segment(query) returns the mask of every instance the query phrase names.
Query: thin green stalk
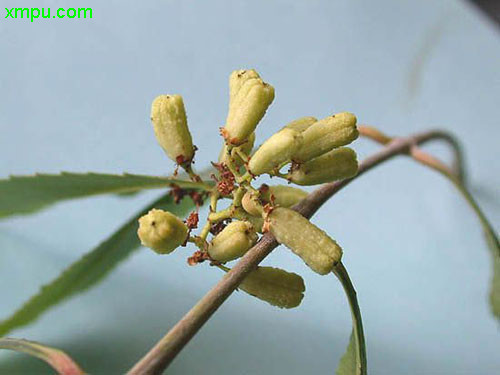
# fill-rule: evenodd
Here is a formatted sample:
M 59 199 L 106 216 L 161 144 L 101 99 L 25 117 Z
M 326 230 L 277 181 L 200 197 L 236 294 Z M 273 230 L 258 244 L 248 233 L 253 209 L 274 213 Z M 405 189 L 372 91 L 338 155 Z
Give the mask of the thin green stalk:
M 367 375 L 367 364 L 366 349 L 364 333 L 361 314 L 357 298 L 357 294 L 346 270 L 341 261 L 333 268 L 333 272 L 342 285 L 350 305 L 354 337 L 355 341 L 356 359 L 356 375 Z

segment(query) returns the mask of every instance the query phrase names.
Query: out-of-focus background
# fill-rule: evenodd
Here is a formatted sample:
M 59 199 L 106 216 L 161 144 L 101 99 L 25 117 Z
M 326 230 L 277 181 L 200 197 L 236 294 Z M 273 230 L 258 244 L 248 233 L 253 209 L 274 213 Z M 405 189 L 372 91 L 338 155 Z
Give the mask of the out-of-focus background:
M 228 99 L 227 78 L 233 69 L 254 68 L 276 88 L 276 99 L 257 130 L 260 143 L 288 121 L 307 114 L 322 118 L 336 111 L 354 111 L 360 122 L 375 125 L 390 134 L 401 135 L 436 127 L 455 133 L 465 148 L 470 188 L 498 231 L 500 219 L 498 146 L 500 137 L 500 34 L 495 22 L 470 3 L 456 0 L 310 1 L 84 1 L 77 4 L 94 10 L 92 19 L 0 20 L 0 175 L 66 171 L 133 172 L 143 174 L 170 174 L 174 167 L 157 145 L 149 121 L 150 102 L 160 93 L 181 93 L 184 97 L 192 133 L 199 148 L 197 166 L 205 166 L 218 155 L 221 143 L 217 128 L 224 123 Z M 494 374 L 500 367 L 500 332 L 487 304 L 490 261 L 479 223 L 452 185 L 436 174 L 401 156 L 368 174 L 331 200 L 312 220 L 327 231 L 345 248 L 345 261 L 357 289 L 365 324 L 370 374 Z M 223 275 L 209 266 L 186 267 L 191 247 L 162 258 L 143 248 L 95 288 L 52 309 L 33 324 L 13 332 L 13 336 L 38 340 L 66 350 L 92 374 L 120 373 L 129 367 Z M 168 374 L 331 374 L 347 343 L 351 329 L 349 310 L 340 286 L 333 277 L 318 277 L 285 248 L 279 248 L 264 262 L 304 275 L 308 291 L 299 309 L 281 311 L 242 293 L 235 293 L 184 350 L 169 369 Z M 160 192 L 152 191 L 133 198 L 102 197 L 64 203 L 39 214 L 0 222 L 0 317 L 5 317 L 76 259 L 96 245 Z M 0 352 L 0 374 L 35 374 L 52 373 L 45 365 L 22 355 Z M 71 7 L 65 1 L 1 1 L 2 7 Z M 377 146 L 362 140 L 355 143 L 360 159 L 376 150 Z M 450 155 L 442 145 L 428 148 L 448 161 Z

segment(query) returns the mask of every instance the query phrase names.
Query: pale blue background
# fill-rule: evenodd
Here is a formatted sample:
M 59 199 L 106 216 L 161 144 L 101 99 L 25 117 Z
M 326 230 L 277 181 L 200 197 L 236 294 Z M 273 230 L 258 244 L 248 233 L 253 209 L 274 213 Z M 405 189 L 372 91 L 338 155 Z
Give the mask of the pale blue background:
M 156 145 L 149 123 L 149 102 L 160 93 L 183 94 L 198 151 L 198 165 L 203 166 L 220 150 L 218 127 L 224 123 L 227 106 L 227 75 L 236 68 L 255 67 L 276 89 L 277 97 L 257 133 L 261 142 L 287 121 L 303 115 L 325 116 L 334 111 L 348 110 L 357 114 L 360 122 L 374 124 L 391 134 L 403 135 L 437 126 L 456 133 L 465 147 L 471 187 L 495 227 L 499 230 L 500 34 L 493 24 L 474 8 L 461 1 L 359 1 L 89 1 L 76 2 L 51 1 L 23 2 L 22 6 L 50 7 L 92 6 L 93 20 L 39 20 L 32 22 L 0 18 L 0 176 L 64 170 L 168 174 L 174 166 Z M 490 269 L 489 256 L 476 218 L 448 181 L 402 157 L 368 174 L 333 199 L 313 220 L 343 244 L 346 264 L 357 287 L 365 324 L 371 374 L 498 374 L 500 370 L 500 332 L 486 305 Z M 211 267 L 186 267 L 187 249 L 162 258 L 142 249 L 98 287 L 51 310 L 35 323 L 11 335 L 38 340 L 67 350 L 92 374 L 119 373 L 132 364 L 222 276 Z M 305 275 L 307 294 L 300 308 L 285 312 L 236 292 L 170 367 L 170 374 L 331 374 L 346 345 L 351 327 L 349 312 L 341 290 L 333 277 L 318 277 L 285 249 L 278 249 L 266 262 Z M 69 264 L 93 247 L 159 192 L 150 193 L 132 199 L 98 198 L 63 204 L 37 215 L 0 222 L 0 317 L 4 317 Z M 0 353 L 0 374 L 51 372 L 46 367 L 21 355 Z M 362 140 L 355 144 L 361 158 L 376 150 L 376 146 Z M 430 148 L 445 159 L 449 155 L 443 146 Z M 20 6 L 20 1 L 1 1 L 1 8 Z

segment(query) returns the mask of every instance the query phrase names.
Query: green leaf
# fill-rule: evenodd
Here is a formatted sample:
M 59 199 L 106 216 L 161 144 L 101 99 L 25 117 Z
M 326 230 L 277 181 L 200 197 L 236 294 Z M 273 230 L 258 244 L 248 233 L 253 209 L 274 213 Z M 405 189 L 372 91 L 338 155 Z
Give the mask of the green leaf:
M 35 342 L 22 339 L 8 338 L 0 338 L 0 349 L 12 350 L 17 352 L 21 352 L 40 359 L 44 361 L 48 364 L 61 375 L 84 375 L 84 371 L 65 353 L 61 350 L 46 346 L 42 344 Z
M 348 273 L 342 262 L 338 262 L 334 267 L 332 271 L 341 283 L 349 303 L 351 311 L 352 325 L 353 327 L 349 344 L 345 353 L 339 363 L 336 373 L 339 375 L 367 375 L 367 368 L 366 347 L 362 319 L 356 292 Z
M 159 208 L 167 210 L 179 216 L 184 216 L 194 205 L 190 198 L 185 198 L 177 205 L 173 204 L 173 199 L 168 195 L 157 200 L 130 220 L 105 241 L 74 263 L 48 285 L 43 286 L 41 290 L 12 315 L 6 319 L 0 322 L 0 337 L 13 329 L 30 323 L 51 307 L 74 295 L 83 291 L 97 284 L 101 280 L 122 261 L 141 245 L 136 233 L 138 226 L 137 219 L 153 208 Z
M 498 239 L 494 233 L 490 225 L 484 228 L 486 240 L 491 251 L 493 267 L 493 274 L 490 289 L 490 301 L 491 309 L 493 314 L 496 318 L 500 319 L 500 247 Z
M 350 338 L 346 351 L 341 358 L 337 367 L 336 372 L 337 375 L 357 375 L 356 368 L 357 370 L 356 362 L 356 358 L 355 337 L 352 331 Z
M 18 214 L 26 214 L 34 212 L 59 201 L 102 194 L 122 194 L 133 193 L 144 189 L 165 188 L 175 184 L 182 188 L 206 190 L 209 186 L 207 184 L 162 177 L 126 174 L 120 175 L 93 173 L 84 174 L 63 172 L 57 175 L 43 174 L 37 174 L 30 176 L 12 176 L 7 179 L 0 179 L 0 218 Z
M 492 226 L 470 193 L 462 183 L 453 177 L 447 176 L 449 177 L 477 215 L 482 225 L 485 238 L 491 253 L 492 258 L 493 274 L 490 286 L 490 305 L 493 315 L 498 319 L 500 319 L 500 246 L 498 238 Z

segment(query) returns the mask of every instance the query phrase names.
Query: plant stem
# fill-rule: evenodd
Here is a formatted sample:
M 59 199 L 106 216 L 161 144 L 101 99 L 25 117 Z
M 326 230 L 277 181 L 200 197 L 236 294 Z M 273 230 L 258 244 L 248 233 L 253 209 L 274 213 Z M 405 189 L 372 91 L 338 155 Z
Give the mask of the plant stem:
M 442 131 L 433 131 L 433 140 L 440 140 L 444 141 L 450 145 L 454 155 L 451 171 L 459 180 L 461 184 L 465 184 L 465 173 L 463 152 L 459 142 L 453 135 Z M 360 134 L 377 142 L 383 145 L 387 144 L 393 140 L 393 138 L 388 136 L 373 126 L 361 125 L 358 128 Z M 449 170 L 451 169 L 447 168 L 445 169 Z
M 435 157 L 423 151 L 416 145 L 411 146 L 409 150 L 409 154 L 413 159 L 422 164 L 435 170 L 451 181 L 467 202 L 476 214 L 482 224 L 489 241 L 494 241 L 494 248 L 498 250 L 500 247 L 498 239 L 492 226 L 487 219 L 475 200 L 465 186 L 465 175 L 463 163 L 463 154 L 457 139 L 450 134 L 438 131 L 435 131 L 436 139 L 440 139 L 445 141 L 452 147 L 454 154 L 454 160 L 451 169 L 441 161 Z M 359 128 L 360 134 L 369 138 L 379 143 L 384 145 L 393 140 L 376 128 L 362 124 Z M 500 249 L 495 255 L 500 256 Z
M 361 314 L 357 298 L 356 292 L 347 271 L 341 261 L 333 268 L 333 272 L 341 283 L 348 299 L 351 311 L 354 339 L 355 337 L 356 359 L 356 375 L 367 375 L 367 364 L 366 349 L 364 333 Z
M 181 350 L 246 277 L 278 244 L 270 233 L 266 233 L 256 245 L 246 253 L 234 267 L 175 325 L 129 372 L 129 375 L 150 374 L 161 374 Z M 328 199 L 352 181 L 376 166 L 395 156 L 408 153 L 411 146 L 437 139 L 443 139 L 453 144 L 450 140 L 454 138 L 446 132 L 434 130 L 404 138 L 395 138 L 382 149 L 360 163 L 357 176 L 350 179 L 329 183 L 321 186 L 292 208 L 307 218 L 311 217 Z
M 416 146 L 413 146 L 410 151 L 411 156 L 418 162 L 435 170 L 450 180 L 468 203 L 479 219 L 489 240 L 494 242 L 494 249 L 497 251 L 496 256 L 500 256 L 500 246 L 498 242 L 498 238 L 493 228 L 475 200 L 461 181 L 451 170 L 438 159 L 433 156 L 426 153 Z

